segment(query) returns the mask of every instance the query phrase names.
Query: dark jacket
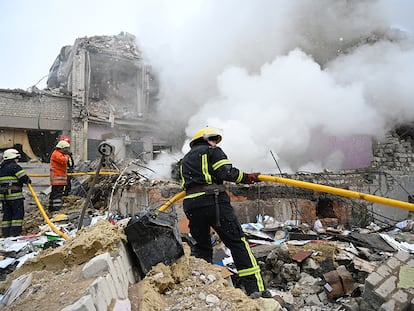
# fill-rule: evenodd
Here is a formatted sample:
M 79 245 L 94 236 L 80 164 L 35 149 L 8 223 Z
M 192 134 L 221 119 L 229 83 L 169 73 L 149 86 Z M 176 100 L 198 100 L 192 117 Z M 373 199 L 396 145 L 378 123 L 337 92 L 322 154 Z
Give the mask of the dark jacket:
M 182 189 L 187 191 L 186 199 L 192 199 L 194 205 L 203 206 L 214 203 L 214 197 L 205 192 L 206 186 L 222 185 L 224 181 L 228 181 L 238 183 L 247 183 L 247 174 L 232 165 L 223 151 L 220 147 L 212 147 L 206 141 L 201 141 L 193 146 L 189 152 L 184 157 L 181 161 L 180 172 Z M 219 200 L 229 202 L 229 198 L 226 192 L 220 192 Z
M 22 188 L 24 183 L 29 183 L 30 179 L 20 165 L 16 163 L 14 159 L 6 160 L 1 164 L 0 169 L 0 200 L 11 200 L 24 199 Z

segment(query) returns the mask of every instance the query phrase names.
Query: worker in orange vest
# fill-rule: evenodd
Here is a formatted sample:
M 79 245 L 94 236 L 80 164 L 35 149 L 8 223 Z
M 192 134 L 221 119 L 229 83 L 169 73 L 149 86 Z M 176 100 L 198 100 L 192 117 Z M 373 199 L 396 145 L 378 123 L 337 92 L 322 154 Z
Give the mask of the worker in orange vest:
M 68 150 L 67 153 L 69 156 L 67 165 L 67 169 L 68 173 L 73 173 L 74 171 L 74 160 L 72 154 L 72 152 Z M 71 189 L 72 179 L 73 177 L 68 175 L 67 180 L 67 186 L 65 187 L 64 194 L 62 195 L 66 196 L 70 194 Z M 65 141 L 71 144 L 71 140 L 69 136 L 61 136 L 59 139 L 59 141 Z
M 68 170 L 68 161 L 70 157 L 68 153 L 71 144 L 63 140 L 58 142 L 51 156 L 50 163 L 50 181 L 52 188 L 49 199 L 49 212 L 57 211 L 63 208 L 62 201 L 62 197 L 64 194 L 65 189 L 67 185 Z

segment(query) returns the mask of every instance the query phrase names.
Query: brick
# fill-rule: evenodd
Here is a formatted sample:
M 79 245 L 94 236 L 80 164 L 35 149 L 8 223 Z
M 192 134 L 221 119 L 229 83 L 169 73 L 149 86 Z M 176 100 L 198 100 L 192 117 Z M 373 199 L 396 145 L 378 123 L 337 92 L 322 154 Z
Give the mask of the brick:
M 410 267 L 414 267 L 414 259 L 410 259 L 406 264 Z
M 371 291 L 383 280 L 382 276 L 375 272 L 373 272 L 367 277 L 365 281 L 365 286 L 367 292 Z
M 403 304 L 408 302 L 408 294 L 405 292 L 401 290 L 399 290 L 391 297 L 395 300 L 401 303 L 403 303 Z
M 353 287 L 354 284 L 352 276 L 346 268 L 345 266 L 339 266 L 337 269 L 337 271 L 341 279 L 342 284 L 345 295 L 352 292 L 354 285 Z
M 395 311 L 395 301 L 391 300 L 390 300 L 385 303 L 381 305 L 378 311 Z
M 401 265 L 403 263 L 397 259 L 398 258 L 392 257 L 388 259 L 386 263 L 390 268 L 394 270 L 395 269 Z
M 118 257 L 114 259 L 114 265 L 116 273 L 116 275 L 119 281 L 119 288 L 122 292 L 122 296 L 117 297 L 123 299 L 124 299 L 128 297 L 128 288 L 129 284 L 125 269 L 123 267 L 121 258 L 118 255 Z
M 337 298 L 342 296 L 344 294 L 342 285 L 338 272 L 335 270 L 323 274 L 324 278 L 327 283 L 324 287 L 327 297 L 331 300 L 333 300 Z
M 60 311 L 96 311 L 96 309 L 94 305 L 92 297 L 89 295 L 85 295 L 87 296 L 84 296 L 71 305 L 64 308 Z
M 391 275 L 392 271 L 391 271 L 390 267 L 385 264 L 384 264 L 380 266 L 376 271 L 378 274 L 385 278 L 386 278 Z
M 134 271 L 134 265 L 129 255 L 128 256 L 128 251 L 124 243 L 120 242 L 119 245 L 119 255 L 123 262 L 123 265 L 126 270 L 128 280 L 130 284 L 135 284 L 138 280 L 139 282 L 139 278 L 135 276 Z
M 409 260 L 410 258 L 410 254 L 406 252 L 402 251 L 400 251 L 396 253 L 394 257 L 403 262 L 405 262 Z
M 110 290 L 111 296 L 112 296 L 111 299 L 119 297 L 119 293 L 118 295 L 117 290 L 114 284 L 115 284 L 111 275 L 109 274 L 108 273 L 105 277 L 108 286 Z
M 359 311 L 361 310 L 359 305 L 358 304 L 355 300 L 352 300 L 347 303 L 343 303 L 342 306 L 343 307 L 345 311 Z
M 105 278 L 101 276 L 100 276 L 88 287 L 87 292 L 92 298 L 97 311 L 105 311 L 109 308 L 108 307 L 112 300 L 112 295 L 111 295 L 109 287 Z
M 93 258 L 87 263 L 85 265 L 82 270 L 83 277 L 85 278 L 96 277 L 107 273 L 111 271 L 112 265 L 112 261 L 111 257 L 108 253 L 104 253 Z
M 395 276 L 391 276 L 383 282 L 378 288 L 374 290 L 375 294 L 376 294 L 380 297 L 385 301 L 386 301 L 389 295 L 396 289 L 396 285 L 397 277 Z

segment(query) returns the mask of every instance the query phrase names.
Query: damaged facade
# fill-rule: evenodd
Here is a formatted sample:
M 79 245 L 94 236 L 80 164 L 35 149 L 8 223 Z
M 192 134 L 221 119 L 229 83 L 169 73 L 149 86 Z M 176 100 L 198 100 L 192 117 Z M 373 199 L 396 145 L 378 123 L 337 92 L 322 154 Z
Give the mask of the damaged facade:
M 97 159 L 97 146 L 104 140 L 116 146 L 115 159 L 138 158 L 142 155 L 142 160 L 151 160 L 155 151 L 171 148 L 157 136 L 157 129 L 152 118 L 156 103 L 157 85 L 150 67 L 144 63 L 133 37 L 125 33 L 113 37 L 103 36 L 77 39 L 73 46 L 64 47 L 51 68 L 46 90 L 33 89 L 29 92 L 18 90 L 0 90 L 1 126 L 0 150 L 15 146 L 23 151 L 28 160 L 39 160 L 46 163 L 58 136 L 65 134 L 72 137 L 72 150 L 80 161 Z M 290 240 L 304 239 L 318 219 L 327 232 L 334 235 L 343 231 L 366 227 L 373 222 L 387 228 L 412 215 L 409 211 L 279 184 L 259 183 L 251 186 L 228 184 L 227 189 L 231 195 L 234 208 L 241 223 L 254 223 L 258 215 L 267 216 L 280 228 L 295 227 L 300 232 L 290 232 Z M 346 259 L 336 259 L 337 266 L 320 268 L 309 259 L 314 252 L 287 254 L 285 249 L 272 250 L 266 249 L 261 256 L 257 247 L 254 253 L 267 266 L 265 280 L 276 287 L 297 282 L 302 295 L 307 289 L 307 305 L 317 304 L 324 299 L 322 293 L 332 300 L 359 289 L 351 286 L 352 278 L 362 284 L 366 278 L 364 298 L 360 310 L 386 309 L 388 301 L 394 303 L 389 310 L 399 303 L 407 306 L 412 296 L 394 286 L 398 267 L 407 265 L 412 267 L 412 256 L 401 252 L 387 260 L 383 257 L 372 261 L 380 263 L 379 267 L 372 266 L 347 253 Z M 410 126 L 404 126 L 397 129 L 381 141 L 372 141 L 372 159 L 369 167 L 334 172 L 282 174 L 284 177 L 412 202 L 414 193 L 414 151 Z M 107 201 L 111 213 L 123 216 L 130 216 L 141 210 L 155 207 L 180 191 L 178 183 L 150 183 L 132 170 L 119 177 L 116 189 Z M 321 277 L 332 287 L 341 286 L 337 291 L 321 290 Z M 355 267 L 358 263 L 363 266 L 352 271 L 358 276 L 350 276 L 347 270 L 352 263 Z M 184 218 L 179 201 L 175 207 L 180 219 Z M 372 247 L 372 243 L 359 241 L 363 245 Z M 315 238 L 315 233 L 309 233 L 308 237 Z M 346 310 L 359 310 L 351 306 Z M 367 253 L 367 257 L 378 255 Z M 313 276 L 308 278 L 305 272 Z
M 30 92 L 19 90 L 0 90 L 0 108 L 2 112 L 0 117 L 1 131 L 0 151 L 14 146 L 25 153 L 26 159 L 47 162 L 51 151 L 60 135 L 70 135 L 72 142 L 71 151 L 82 161 L 97 158 L 97 146 L 104 140 L 114 145 L 117 151 L 116 158 L 134 158 L 140 155 L 147 159 L 152 159 L 152 152 L 170 148 L 157 136 L 155 123 L 151 120 L 156 104 L 158 88 L 150 66 L 144 63 L 142 56 L 135 42 L 135 37 L 127 33 L 122 33 L 116 36 L 101 36 L 77 39 L 73 46 L 64 46 L 50 70 L 46 89 L 42 90 L 32 87 Z
M 13 146 L 23 152 L 26 160 L 36 160 L 47 162 L 58 137 L 62 135 L 70 135 L 72 140 L 71 148 L 76 161 L 94 160 L 99 157 L 97 147 L 103 140 L 115 146 L 115 160 L 140 158 L 144 160 L 152 160 L 156 152 L 163 149 L 171 150 L 171 146 L 160 138 L 154 118 L 156 108 L 158 88 L 156 79 L 149 65 L 144 62 L 133 35 L 122 33 L 116 36 L 102 36 L 78 38 L 72 46 L 64 46 L 50 69 L 46 89 L 40 91 L 34 87 L 29 92 L 21 90 L 0 90 L 0 108 L 2 112 L 0 119 L 0 151 Z M 345 199 L 302 189 L 293 189 L 284 185 L 261 185 L 252 187 L 229 186 L 235 206 L 242 221 L 252 221 L 258 213 L 270 215 L 281 220 L 291 219 L 312 224 L 316 218 L 342 226 L 362 225 L 376 219 L 387 222 L 388 216 L 393 222 L 404 218 L 408 211 L 392 209 L 375 204 Z M 412 126 L 404 125 L 396 129 L 383 140 L 371 142 L 372 151 L 371 166 L 333 173 L 327 172 L 316 174 L 301 173 L 286 177 L 407 201 L 414 192 L 411 173 L 414 169 L 414 160 Z M 121 212 L 134 213 L 131 202 L 124 204 L 122 198 L 115 198 Z M 136 201 L 149 202 L 148 199 Z M 244 202 L 249 202 L 247 209 Z
M 342 228 L 363 227 L 373 222 L 386 226 L 391 226 L 401 220 L 411 216 L 411 212 L 406 210 L 361 200 L 357 200 L 325 193 L 273 183 L 261 183 L 249 186 L 228 184 L 227 188 L 232 198 L 232 203 L 241 222 L 254 222 L 258 214 L 271 216 L 281 222 L 290 220 L 312 226 L 317 218 L 325 225 L 334 228 Z M 334 172 L 283 174 L 287 178 L 345 189 L 356 192 L 376 195 L 382 197 L 391 198 L 406 202 L 411 202 L 414 191 L 414 148 L 410 140 L 401 137 L 396 133 L 391 133 L 382 141 L 373 141 L 372 146 L 372 161 L 371 166 L 352 170 L 345 170 Z M 137 182 L 127 182 L 128 176 L 120 177 L 121 188 L 123 178 L 128 191 L 117 191 L 113 198 L 111 207 L 115 213 L 122 215 L 132 215 L 138 211 L 159 202 L 160 198 L 168 199 L 180 191 L 179 184 L 173 185 L 153 187 Z M 176 209 L 181 212 L 181 205 Z

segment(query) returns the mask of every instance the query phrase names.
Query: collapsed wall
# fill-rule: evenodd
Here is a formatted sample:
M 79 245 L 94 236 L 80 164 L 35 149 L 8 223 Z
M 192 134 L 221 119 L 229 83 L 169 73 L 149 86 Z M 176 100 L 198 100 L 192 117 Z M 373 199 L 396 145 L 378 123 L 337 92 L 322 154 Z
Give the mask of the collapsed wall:
M 353 199 L 316 191 L 289 186 L 284 184 L 268 183 L 261 182 L 253 185 L 238 185 L 227 183 L 227 189 L 232 199 L 232 204 L 239 218 L 242 223 L 255 222 L 258 214 L 269 216 L 282 223 L 291 220 L 301 223 L 306 223 L 312 226 L 317 218 L 327 226 L 352 228 L 368 226 L 371 222 L 376 222 L 382 225 L 391 225 L 409 216 L 409 211 L 366 201 Z M 354 191 L 402 201 L 409 201 L 414 191 L 414 177 L 412 173 L 414 169 L 414 151 L 411 142 L 400 138 L 397 134 L 389 134 L 385 140 L 373 143 L 373 161 L 370 167 L 354 170 L 345 170 L 333 172 L 282 174 L 282 177 Z M 178 182 L 173 182 L 153 184 L 137 183 L 128 183 L 127 191 L 117 191 L 111 199 L 111 208 L 115 214 L 124 215 L 132 215 L 143 209 L 150 208 L 156 209 L 158 201 L 165 201 L 181 191 Z M 175 204 L 180 217 L 185 217 L 181 208 L 181 202 Z

